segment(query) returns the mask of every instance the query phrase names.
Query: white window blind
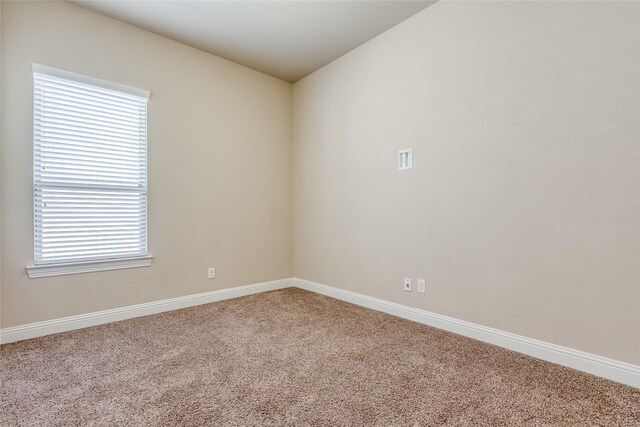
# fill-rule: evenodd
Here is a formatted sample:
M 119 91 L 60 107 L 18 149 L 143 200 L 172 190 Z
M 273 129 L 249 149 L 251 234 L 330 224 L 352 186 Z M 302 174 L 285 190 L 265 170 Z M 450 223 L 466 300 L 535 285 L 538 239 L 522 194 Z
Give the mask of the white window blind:
M 34 221 L 35 265 L 72 263 L 140 257 L 147 255 L 147 105 L 148 93 L 34 64 Z

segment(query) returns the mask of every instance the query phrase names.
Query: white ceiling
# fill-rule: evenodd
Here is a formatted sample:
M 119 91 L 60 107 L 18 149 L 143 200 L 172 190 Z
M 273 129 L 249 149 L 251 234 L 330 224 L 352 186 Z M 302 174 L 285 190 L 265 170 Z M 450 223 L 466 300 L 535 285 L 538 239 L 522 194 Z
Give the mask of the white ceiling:
M 195 1 L 188 0 L 174 1 L 95 1 L 81 0 L 74 3 L 120 20 L 206 51 L 282 79 L 293 82 L 298 80 L 434 3 L 434 1 L 417 0 L 409 1 Z

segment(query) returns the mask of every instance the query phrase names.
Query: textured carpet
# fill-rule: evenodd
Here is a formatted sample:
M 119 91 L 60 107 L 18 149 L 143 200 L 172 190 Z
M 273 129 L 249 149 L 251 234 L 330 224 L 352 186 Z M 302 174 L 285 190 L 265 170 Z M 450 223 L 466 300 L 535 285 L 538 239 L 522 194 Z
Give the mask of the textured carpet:
M 635 389 L 467 338 L 301 290 L 291 288 L 0 346 L 0 377 L 1 381 L 0 426 L 344 426 L 376 425 L 393 426 L 640 426 L 640 390 Z

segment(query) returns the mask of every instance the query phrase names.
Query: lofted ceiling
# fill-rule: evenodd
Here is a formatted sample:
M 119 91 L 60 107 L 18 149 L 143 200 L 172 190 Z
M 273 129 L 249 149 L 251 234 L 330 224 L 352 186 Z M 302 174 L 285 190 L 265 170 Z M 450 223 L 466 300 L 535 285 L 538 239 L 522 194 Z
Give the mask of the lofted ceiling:
M 434 3 L 434 1 L 415 0 L 411 1 L 195 1 L 188 0 L 173 1 L 94 1 L 82 0 L 73 2 L 81 6 L 203 50 L 293 83 Z

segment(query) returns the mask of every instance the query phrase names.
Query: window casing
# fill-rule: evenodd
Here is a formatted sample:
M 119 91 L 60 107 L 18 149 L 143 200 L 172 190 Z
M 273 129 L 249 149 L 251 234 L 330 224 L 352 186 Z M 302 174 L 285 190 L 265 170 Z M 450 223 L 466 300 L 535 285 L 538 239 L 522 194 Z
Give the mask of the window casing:
M 33 159 L 34 183 L 34 266 L 106 262 L 147 257 L 147 101 L 150 93 L 34 64 Z

